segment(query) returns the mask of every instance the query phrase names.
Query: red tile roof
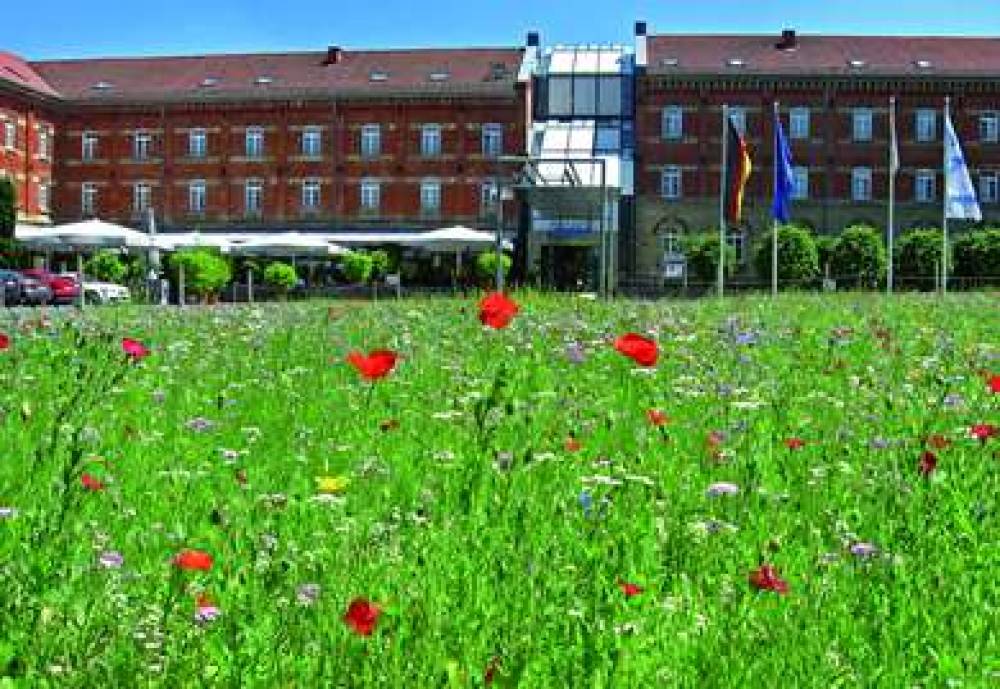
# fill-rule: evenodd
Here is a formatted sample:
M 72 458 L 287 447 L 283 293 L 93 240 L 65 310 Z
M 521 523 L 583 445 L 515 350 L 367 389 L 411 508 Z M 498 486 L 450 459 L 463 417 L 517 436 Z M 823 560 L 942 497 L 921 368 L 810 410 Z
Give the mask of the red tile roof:
M 177 100 L 240 97 L 324 96 L 357 93 L 370 94 L 408 92 L 512 92 L 522 54 L 521 49 L 485 48 L 378 51 L 342 51 L 338 64 L 326 65 L 327 51 L 273 54 L 213 55 L 181 57 L 119 58 L 32 62 L 32 66 L 68 100 Z M 374 71 L 388 74 L 385 80 L 373 81 L 369 78 Z M 448 79 L 430 79 L 434 72 L 448 72 Z M 494 65 L 503 65 L 502 76 L 495 78 Z M 268 83 L 257 83 L 260 77 L 270 78 Z M 212 86 L 204 85 L 206 79 L 216 80 Z M 107 88 L 94 88 L 103 81 Z
M 1000 76 L 1000 38 L 909 37 L 797 35 L 797 48 L 785 52 L 776 48 L 781 36 L 776 35 L 655 35 L 648 38 L 648 72 L 658 74 L 751 74 L 806 75 L 863 74 L 902 76 L 943 75 Z M 743 66 L 728 66 L 726 62 L 732 58 L 743 59 Z M 851 67 L 851 60 L 864 61 L 864 67 Z M 929 66 L 919 67 L 916 61 L 929 61 Z
M 39 76 L 35 70 L 19 57 L 11 53 L 0 51 L 0 82 L 9 82 L 21 88 L 28 89 L 47 96 L 57 96 L 58 94 Z

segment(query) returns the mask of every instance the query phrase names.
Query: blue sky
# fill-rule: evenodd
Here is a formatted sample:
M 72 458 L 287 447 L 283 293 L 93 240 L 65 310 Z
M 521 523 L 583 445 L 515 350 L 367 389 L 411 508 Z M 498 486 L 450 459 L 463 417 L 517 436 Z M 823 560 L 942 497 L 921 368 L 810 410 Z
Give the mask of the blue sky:
M 30 59 L 95 56 L 324 49 L 329 43 L 360 48 L 521 44 L 527 30 L 538 29 L 546 43 L 629 41 L 635 19 L 646 19 L 652 32 L 776 32 L 786 26 L 813 33 L 1000 35 L 1000 3 L 996 0 L 765 0 L 572 0 L 378 0 L 371 2 L 348 0 L 159 0 L 137 3 L 132 0 L 51 0 L 47 2 L 5 2 L 0 50 L 9 50 Z

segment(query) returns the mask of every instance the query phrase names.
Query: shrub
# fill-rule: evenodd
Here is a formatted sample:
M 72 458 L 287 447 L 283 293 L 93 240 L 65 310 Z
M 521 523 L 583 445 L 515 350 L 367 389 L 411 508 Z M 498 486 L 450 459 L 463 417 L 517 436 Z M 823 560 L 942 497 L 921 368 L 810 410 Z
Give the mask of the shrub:
M 206 249 L 189 249 L 176 252 L 170 257 L 170 265 L 176 270 L 183 266 L 185 274 L 185 290 L 195 295 L 202 296 L 213 294 L 221 290 L 231 279 L 231 272 L 229 264 L 217 253 Z
M 778 281 L 806 281 L 815 278 L 819 273 L 819 258 L 816 243 L 807 229 L 793 225 L 785 225 L 778 228 Z M 772 273 L 772 252 L 773 230 L 766 234 L 756 248 L 755 267 L 760 278 L 770 280 Z
M 1000 276 L 1000 228 L 985 228 L 964 235 L 955 241 L 952 247 L 952 257 L 954 264 L 955 274 L 962 277 L 991 277 Z
M 719 256 L 719 239 L 718 234 L 711 231 L 702 232 L 704 233 L 685 236 L 683 246 L 689 273 L 699 281 L 708 282 L 717 282 L 717 276 Z M 735 249 L 727 244 L 725 250 L 725 270 L 727 278 L 735 273 L 737 261 L 737 255 Z
M 371 252 L 372 268 L 371 278 L 376 280 L 383 278 L 392 271 L 394 265 L 392 259 L 387 251 L 383 249 L 379 249 Z
M 495 251 L 487 251 L 478 255 L 476 259 L 476 271 L 482 279 L 487 280 L 494 278 L 496 274 L 497 266 L 497 256 Z M 509 255 L 501 253 L 501 265 L 504 276 L 508 275 L 512 265 L 512 260 Z
M 871 226 L 857 225 L 844 230 L 834 248 L 831 260 L 831 268 L 834 277 L 841 279 L 852 279 L 856 277 L 864 285 L 876 285 L 886 273 L 886 252 L 880 232 Z
M 127 272 L 127 268 L 119 253 L 113 250 L 103 250 L 93 255 L 85 264 L 85 273 L 103 281 L 119 283 L 125 279 Z
M 364 283 L 368 281 L 372 274 L 374 261 L 372 257 L 369 253 L 362 251 L 352 251 L 342 256 L 342 266 L 344 274 L 348 281 L 354 283 Z
M 906 232 L 897 239 L 895 247 L 897 271 L 900 276 L 912 278 L 933 278 L 938 273 L 941 256 L 942 235 L 940 229 L 932 228 L 930 229 L 916 229 Z
M 265 282 L 274 287 L 280 292 L 285 293 L 292 289 L 298 281 L 298 276 L 295 269 L 291 265 L 281 262 L 273 262 L 265 269 L 263 277 Z
M 8 177 L 0 178 L 0 238 L 13 239 L 15 234 L 16 214 L 16 190 L 12 181 Z

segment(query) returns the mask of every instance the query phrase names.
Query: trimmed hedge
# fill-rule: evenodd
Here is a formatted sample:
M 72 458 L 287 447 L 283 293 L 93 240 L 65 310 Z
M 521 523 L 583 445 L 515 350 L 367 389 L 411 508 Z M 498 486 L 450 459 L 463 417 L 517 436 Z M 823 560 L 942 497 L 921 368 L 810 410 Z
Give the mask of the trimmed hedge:
M 292 289 L 298 281 L 298 276 L 296 270 L 291 265 L 281 262 L 273 262 L 264 270 L 264 279 L 267 284 L 272 286 L 281 292 L 286 292 Z
M 685 236 L 682 243 L 687 262 L 689 273 L 699 281 L 713 283 L 717 280 L 719 255 L 719 234 L 709 231 L 703 233 Z M 725 251 L 725 270 L 727 279 L 734 274 L 737 266 L 737 257 L 735 249 L 727 243 Z
M 778 228 L 778 279 L 782 282 L 811 280 L 819 275 L 819 256 L 815 240 L 807 229 L 793 225 L 786 225 Z M 770 279 L 772 272 L 772 252 L 773 230 L 766 234 L 756 248 L 755 267 L 760 278 Z
M 961 236 L 952 244 L 952 257 L 955 275 L 962 277 L 1000 277 L 1000 228 L 984 228 Z
M 127 272 L 127 267 L 121 259 L 119 252 L 111 250 L 103 250 L 93 255 L 85 264 L 85 273 L 103 281 L 119 283 L 125 279 Z
M 477 272 L 482 279 L 488 280 L 495 277 L 497 266 L 496 251 L 487 251 L 478 255 L 476 259 L 476 268 Z M 501 260 L 502 270 L 505 277 L 508 275 L 512 266 L 512 258 L 506 254 L 501 254 Z
M 901 235 L 895 242 L 895 259 L 898 275 L 909 278 L 934 278 L 938 273 L 942 247 L 942 234 L 940 229 L 936 228 L 910 230 Z
M 879 230 L 871 226 L 857 225 L 844 230 L 834 246 L 831 257 L 831 269 L 833 277 L 850 282 L 856 279 L 864 286 L 876 286 L 886 273 L 887 261 L 886 250 Z
M 205 249 L 188 249 L 176 252 L 170 258 L 170 264 L 176 271 L 183 265 L 185 273 L 185 288 L 186 292 L 200 296 L 204 296 L 217 293 L 225 287 L 231 279 L 231 270 L 228 262 L 216 252 Z

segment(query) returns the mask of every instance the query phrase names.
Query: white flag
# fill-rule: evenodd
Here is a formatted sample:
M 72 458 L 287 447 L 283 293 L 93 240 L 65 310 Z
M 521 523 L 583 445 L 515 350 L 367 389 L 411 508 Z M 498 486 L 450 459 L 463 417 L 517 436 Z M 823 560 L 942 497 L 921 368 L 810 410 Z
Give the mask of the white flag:
M 945 192 L 946 218 L 981 221 L 982 217 L 975 190 L 960 145 L 949 115 L 945 120 L 945 143 L 946 187 Z
M 890 99 L 890 150 L 889 169 L 890 175 L 894 176 L 898 173 L 900 166 L 897 138 L 896 134 L 895 113 L 895 103 L 894 99 Z

